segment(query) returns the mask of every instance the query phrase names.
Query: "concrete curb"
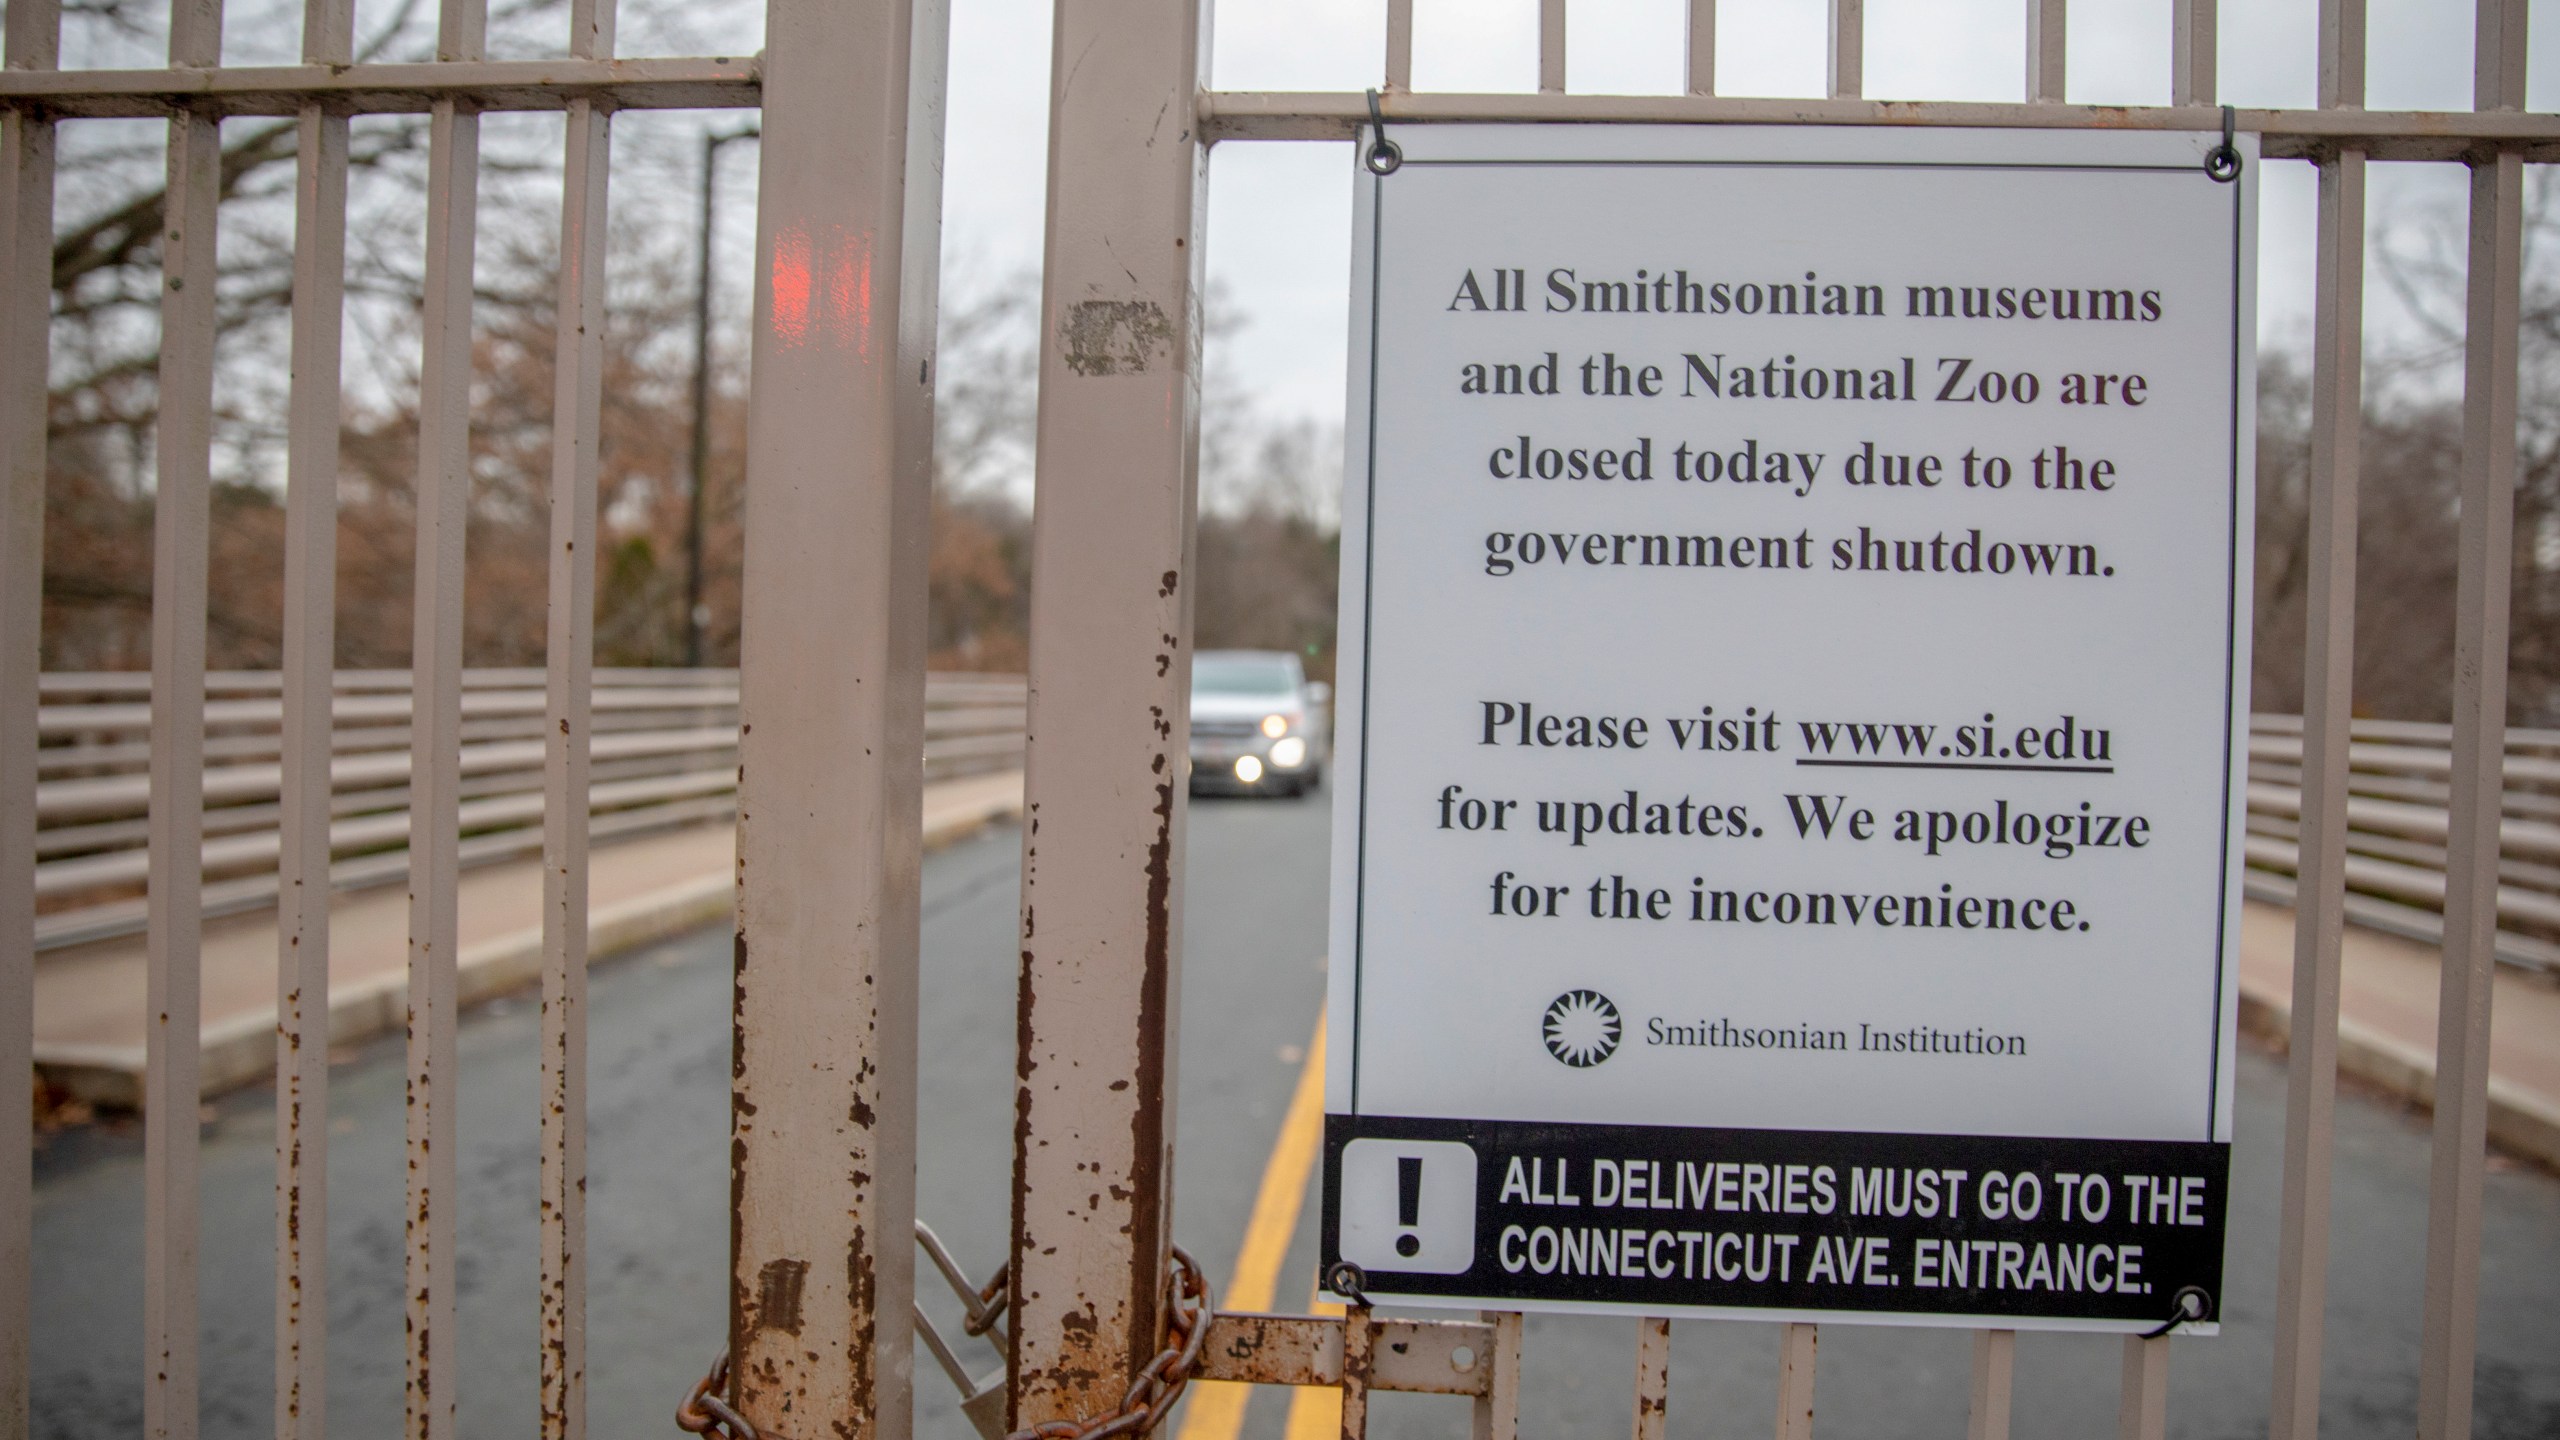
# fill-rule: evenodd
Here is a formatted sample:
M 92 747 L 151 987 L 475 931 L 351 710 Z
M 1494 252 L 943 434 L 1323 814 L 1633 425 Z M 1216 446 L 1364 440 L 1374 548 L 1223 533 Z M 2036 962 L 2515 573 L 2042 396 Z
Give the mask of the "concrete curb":
M 732 915 L 734 876 L 719 872 L 589 913 L 589 965 Z M 38 1046 L 34 1057 L 39 1076 L 47 1085 L 100 1109 L 140 1111 L 147 1057 L 143 1047 L 53 1044 Z M 276 1050 L 276 1011 L 269 1009 L 207 1023 L 201 1038 L 201 1095 L 210 1097 L 273 1077 Z M 459 1003 L 466 1007 L 540 981 L 544 938 L 539 928 L 502 935 L 463 950 L 458 962 Z M 393 973 L 331 991 L 328 1041 L 334 1048 L 399 1029 L 406 1024 L 407 980 L 405 973 Z M 928 851 L 952 845 L 999 821 L 1019 818 L 1021 807 L 1017 796 L 943 815 L 928 826 L 922 842 Z
M 2436 1073 L 2434 1056 L 2340 1016 L 2336 1055 L 2339 1070 L 2421 1108 L 2432 1109 Z M 2560 1171 L 2560 1107 L 2491 1076 L 2488 1087 L 2487 1138 L 2492 1145 Z M 2282 1049 L 2290 1041 L 2290 1000 L 2243 988 L 2238 1016 L 2243 1030 Z

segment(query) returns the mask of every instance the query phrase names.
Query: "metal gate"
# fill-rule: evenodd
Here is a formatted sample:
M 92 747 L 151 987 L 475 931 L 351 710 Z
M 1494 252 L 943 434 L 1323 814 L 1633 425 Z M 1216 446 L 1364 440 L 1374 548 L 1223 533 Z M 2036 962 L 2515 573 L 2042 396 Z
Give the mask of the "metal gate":
M 613 0 L 573 0 L 568 59 L 485 57 L 486 0 L 441 0 L 437 60 L 352 63 L 353 0 L 308 0 L 303 64 L 223 67 L 219 0 L 176 0 L 167 69 L 65 72 L 58 69 L 61 0 L 11 0 L 0 147 L 0 1073 L 28 1074 L 50 261 L 58 126 L 88 117 L 166 117 L 170 126 L 153 592 L 146 1427 L 154 1437 L 192 1435 L 196 1422 L 196 1005 L 219 127 L 226 117 L 294 116 L 298 127 L 280 888 L 276 1324 L 279 1437 L 325 1435 L 325 1016 L 334 517 L 349 115 L 431 115 L 418 498 L 413 801 L 425 834 L 411 853 L 406 1430 L 416 1440 L 453 1434 L 456 832 L 477 116 L 523 108 L 567 111 L 547 685 L 542 1179 L 542 1435 L 583 1436 L 585 807 L 610 116 L 618 109 L 762 106 L 735 985 L 729 1410 L 766 1433 L 897 1439 L 910 1429 L 919 771 L 946 0 L 771 0 L 761 58 L 615 60 Z M 1474 1395 L 1480 1440 L 1515 1431 L 1520 1324 L 1220 1316 L 1203 1322 L 1174 1278 L 1170 1148 L 1199 371 L 1202 198 L 1209 145 L 1222 138 L 1341 140 L 1388 120 L 2210 129 L 2231 122 L 2319 173 L 2311 599 L 2273 1431 L 2316 1433 L 2335 1079 L 2356 535 L 2366 172 L 2369 160 L 2434 161 L 2472 176 L 2458 646 L 2420 1434 L 2450 1440 L 2470 1433 L 2516 452 L 2523 165 L 2560 158 L 2560 117 L 2525 112 L 2526 0 L 2477 0 L 2475 110 L 2368 111 L 2363 0 L 2320 0 L 2318 109 L 2238 111 L 2216 106 L 2216 0 L 2173 0 L 2172 105 L 2094 108 L 2065 100 L 2066 0 L 2027 0 L 2024 101 L 1897 103 L 1863 98 L 1863 0 L 1829 0 L 1828 99 L 1727 99 L 1713 94 L 1715 0 L 1688 0 L 1687 94 L 1577 96 L 1565 92 L 1566 0 L 1538 0 L 1540 89 L 1534 95 L 1415 94 L 1412 0 L 1386 0 L 1386 76 L 1371 96 L 1206 91 L 1202 0 L 1058 0 L 1052 84 L 1009 1326 L 1015 1428 L 1098 1436 L 1171 1402 L 1163 1345 L 1201 1378 L 1340 1385 L 1346 1437 L 1360 1433 L 1371 1387 Z M 29 1430 L 30 1215 L 27 1108 L 0 1104 L 0 1437 Z M 2163 1433 L 2169 1345 L 2129 1338 L 2123 1348 L 2122 1435 Z M 2013 1337 L 1982 1331 L 1975 1344 L 1972 1435 L 2007 1434 Z M 1634 1357 L 1638 1440 L 1665 1433 L 1668 1321 L 1647 1322 Z M 1810 1434 L 1816 1336 L 1787 1326 L 1777 1434 Z

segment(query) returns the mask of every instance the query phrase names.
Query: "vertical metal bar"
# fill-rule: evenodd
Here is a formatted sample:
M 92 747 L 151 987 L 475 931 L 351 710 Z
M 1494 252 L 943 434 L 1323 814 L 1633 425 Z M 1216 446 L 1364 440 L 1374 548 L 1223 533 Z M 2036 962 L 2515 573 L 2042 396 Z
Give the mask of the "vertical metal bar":
M 2458 1440 L 2471 1434 L 2482 1226 L 2481 1214 L 2503 786 L 2518 414 L 2523 195 L 2521 158 L 2507 150 L 2471 160 L 2463 461 L 2459 530 L 2448 865 L 2439 1015 L 2418 1431 L 2423 1440 Z M 2480 0 L 2475 33 L 2475 105 L 2482 110 L 2521 110 L 2525 102 L 2526 0 Z
M 1694 95 L 1713 95 L 1715 91 L 1716 0 L 1688 0 L 1685 13 L 1685 91 Z
M 1343 1322 L 1340 1440 L 1365 1440 L 1376 1331 L 1369 1307 L 1355 1304 L 1347 1310 Z
M 1539 89 L 1541 93 L 1564 93 L 1566 89 L 1567 29 L 1567 0 L 1539 0 Z
M 1995 1330 L 1975 1331 L 1968 1431 L 1968 1440 L 2009 1440 L 2014 1375 L 2015 1331 Z
M 2172 104 L 2181 106 L 2214 104 L 2218 95 L 2218 0 L 2172 0 Z
M 1855 99 L 1863 96 L 1863 32 L 1864 0 L 1828 0 L 1827 93 L 1833 99 Z
M 1819 1327 L 1810 1324 L 1790 1323 L 1782 1325 L 1780 1339 L 1780 1365 L 1775 1430 L 1776 1440 L 1811 1440 L 1813 1429 L 1814 1386 Z
M 1409 91 L 1412 86 L 1414 0 L 1387 0 L 1386 31 L 1385 86 L 1389 91 Z
M 431 110 L 416 505 L 408 970 L 405 1429 L 408 1440 L 453 1440 L 456 1400 L 455 1267 L 460 693 L 467 523 L 471 480 L 469 410 L 479 130 L 478 112 L 462 101 L 438 100 Z M 480 59 L 485 45 L 486 0 L 441 0 L 436 58 L 446 62 Z
M 916 261 L 912 215 L 919 97 L 939 119 L 939 41 L 920 42 L 909 5 L 773 0 L 769 3 L 742 605 L 742 773 L 733 1031 L 731 1339 L 734 1406 L 759 1428 L 851 1440 L 903 1440 L 911 1427 L 916 1007 L 929 460 L 916 454 L 913 415 L 931 360 L 911 353 L 919 318 L 904 314 Z M 938 67 L 920 80 L 915 66 L 929 46 Z
M 1490 1353 L 1479 1362 L 1489 1366 L 1487 1392 L 1473 1401 L 1470 1440 L 1517 1440 L 1519 1410 L 1519 1374 L 1522 1352 L 1523 1317 L 1520 1312 L 1481 1311 L 1481 1318 L 1494 1329 Z
M 327 1167 L 335 571 L 349 120 L 312 104 L 298 118 L 295 258 L 288 433 L 283 639 L 276 1061 L 276 1286 L 275 1423 L 278 1440 L 325 1440 L 327 1429 Z M 312 63 L 344 63 L 352 58 L 353 0 L 307 0 L 303 53 Z
M 610 113 L 589 99 L 571 100 L 566 114 L 556 330 L 546 656 L 541 1077 L 540 1135 L 540 1433 L 544 1440 L 584 1440 L 586 1343 L 585 1258 L 588 852 L 597 476 L 605 334 Z M 607 58 L 613 53 L 615 0 L 572 0 L 569 49 L 576 59 Z
M 2367 0 L 2321 0 L 2318 18 L 2317 42 L 2319 49 L 2317 99 L 2321 108 L 2359 108 L 2365 103 L 2367 59 Z
M 2303 767 L 2274 1366 L 2270 1434 L 2277 1440 L 2311 1440 L 2317 1434 L 2328 1254 L 2341 939 L 2343 926 L 2347 767 L 2353 680 L 2361 406 L 2365 191 L 2365 155 L 2349 148 L 2320 164 L 2315 270 L 2312 457 L 2306 609 Z M 2324 0 L 2320 17 L 2320 97 L 2324 106 L 2360 105 L 2363 94 L 2363 0 Z
M 2067 39 L 2067 0 L 2026 0 L 2026 97 L 2030 102 L 2059 103 L 2065 99 Z
M 1669 1357 L 1670 1319 L 1661 1317 L 1645 1317 L 1638 1320 L 1632 1440 L 1666 1440 L 1669 1379 Z
M 1187 751 L 1200 325 L 1198 285 L 1207 154 L 1190 117 L 1208 31 L 1199 0 L 1059 0 L 1056 11 L 1033 559 L 1013 1226 L 1012 1428 L 1089 1418 L 1113 1408 L 1157 1347 L 1168 1244 Z
M 25 1440 L 31 1426 L 29 1334 L 32 1328 L 32 1098 L 19 1088 L 32 1078 L 34 933 L 35 805 L 54 193 L 54 126 L 32 109 L 0 110 L 0 1078 L 0 1234 L 0 1440 Z M 58 61 L 60 0 L 12 0 L 5 15 L 5 67 L 20 70 L 52 69 Z
M 2170 1339 L 2127 1335 L 2122 1342 L 2122 1371 L 2117 1440 L 2164 1440 Z
M 168 131 L 155 476 L 146 1038 L 145 1151 L 144 1433 L 149 1440 L 190 1440 L 197 1427 L 201 913 L 205 654 L 210 516 L 210 456 L 216 315 L 216 233 L 220 178 L 219 121 L 208 111 L 173 114 Z M 210 67 L 220 63 L 220 0 L 188 0 L 173 7 L 168 53 L 173 67 Z

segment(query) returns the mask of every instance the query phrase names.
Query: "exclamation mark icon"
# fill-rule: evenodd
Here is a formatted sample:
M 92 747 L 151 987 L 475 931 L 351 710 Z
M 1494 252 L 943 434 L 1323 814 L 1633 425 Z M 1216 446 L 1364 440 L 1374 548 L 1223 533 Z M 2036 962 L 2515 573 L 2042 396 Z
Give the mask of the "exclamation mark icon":
M 1394 1242 L 1397 1254 L 1409 1259 L 1417 1255 L 1421 1247 L 1420 1239 L 1412 1230 L 1418 1225 L 1423 1159 L 1418 1156 L 1397 1157 L 1398 1177 L 1398 1224 L 1405 1229 Z

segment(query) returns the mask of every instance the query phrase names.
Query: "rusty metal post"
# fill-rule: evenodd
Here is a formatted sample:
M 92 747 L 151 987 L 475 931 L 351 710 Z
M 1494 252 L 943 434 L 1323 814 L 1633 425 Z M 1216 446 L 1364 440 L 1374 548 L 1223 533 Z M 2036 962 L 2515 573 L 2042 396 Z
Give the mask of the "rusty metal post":
M 349 119 L 313 103 L 297 116 L 295 269 L 293 278 L 281 686 L 275 1084 L 275 1411 L 277 1440 L 324 1440 L 328 1433 L 328 1082 L 336 571 Z M 335 65 L 352 60 L 354 0 L 306 0 L 303 51 L 309 61 Z
M 205 670 L 216 317 L 216 231 L 222 166 L 218 116 L 209 109 L 184 108 L 169 118 L 153 524 L 152 657 L 144 1169 L 144 1435 L 150 1440 L 192 1440 L 198 1429 L 199 1314 L 198 1310 L 201 919 Z M 220 65 L 222 6 L 215 2 L 173 7 L 168 52 L 172 68 L 211 69 Z
M 405 1440 L 454 1440 L 457 1409 L 456 1230 L 458 1175 L 458 920 L 461 699 L 466 544 L 472 479 L 469 433 L 473 363 L 472 336 L 480 127 L 478 108 L 465 99 L 436 101 L 430 117 L 426 257 L 420 372 L 413 625 L 406 1127 L 409 1166 L 406 1199 Z M 441 0 L 436 49 L 441 64 L 485 59 L 487 0 Z
M 1524 1322 L 1521 1312 L 1486 1311 L 1479 1314 L 1492 1331 L 1492 1341 L 1477 1361 L 1486 1371 L 1486 1390 L 1472 1405 L 1470 1440 L 1517 1440 L 1519 1405 L 1519 1378 Z
M 1632 1440 L 1666 1440 L 1669 1379 L 1669 1345 L 1671 1320 L 1663 1317 L 1644 1317 L 1638 1321 Z
M 1819 1327 L 1804 1323 L 1787 1323 L 1781 1327 L 1778 1396 L 1775 1430 L 1776 1440 L 1811 1440 L 1813 1433 L 1814 1387 Z
M 540 1440 L 586 1440 L 587 995 L 594 590 L 606 295 L 610 110 L 576 99 L 565 116 L 559 286 L 555 323 L 555 379 L 546 645 L 545 772 L 543 815 L 543 931 L 539 1213 L 541 1222 L 539 1307 L 542 1325 L 539 1425 Z M 611 56 L 617 16 L 616 0 L 572 0 L 569 51 L 582 60 Z
M 938 164 L 914 174 L 912 104 L 928 102 L 939 141 L 940 46 L 918 44 L 909 4 L 771 0 L 768 10 L 743 592 L 738 907 L 734 965 L 730 1346 L 733 1407 L 764 1432 L 808 1440 L 904 1440 L 911 1422 L 916 1007 L 929 455 L 917 451 L 916 407 L 930 405 L 930 307 L 917 317 L 905 282 L 938 245 Z M 927 227 L 911 192 L 930 178 Z M 936 62 L 921 78 L 910 72 L 920 51 Z
M 1113 1408 L 1160 1344 L 1169 1241 L 1179 890 L 1185 812 L 1199 356 L 1198 273 L 1206 158 L 1194 115 L 1207 35 L 1199 0 L 1059 0 L 1055 19 L 1033 567 L 1012 1246 L 1011 1424 L 1083 1420 Z
M 1368 1305 L 1350 1306 L 1343 1318 L 1340 1434 L 1341 1440 L 1365 1440 L 1375 1360 L 1376 1324 Z

